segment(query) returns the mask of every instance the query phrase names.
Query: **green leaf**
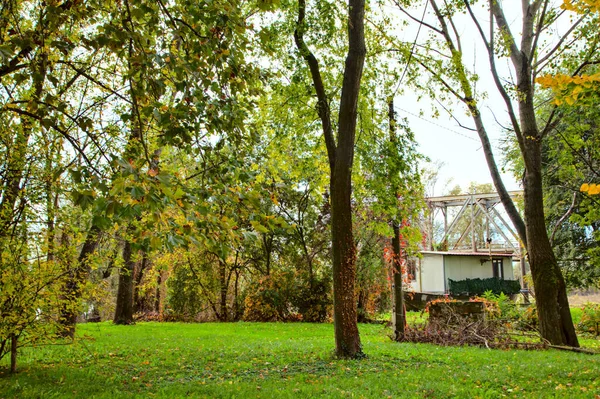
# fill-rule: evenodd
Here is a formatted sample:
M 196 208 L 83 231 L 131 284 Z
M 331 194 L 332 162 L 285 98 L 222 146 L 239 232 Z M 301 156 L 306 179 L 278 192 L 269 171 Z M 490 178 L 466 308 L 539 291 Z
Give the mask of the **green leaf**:
M 137 186 L 132 186 L 130 190 L 130 193 L 133 199 L 140 200 L 146 195 L 146 192 L 143 187 Z

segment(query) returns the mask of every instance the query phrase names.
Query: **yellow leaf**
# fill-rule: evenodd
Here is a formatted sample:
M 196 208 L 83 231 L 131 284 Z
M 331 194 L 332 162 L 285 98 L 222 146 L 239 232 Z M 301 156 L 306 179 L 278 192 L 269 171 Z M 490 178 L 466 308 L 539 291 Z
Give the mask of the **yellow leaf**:
M 589 184 L 587 183 L 583 183 L 580 188 L 580 191 L 583 192 L 587 192 L 589 189 Z

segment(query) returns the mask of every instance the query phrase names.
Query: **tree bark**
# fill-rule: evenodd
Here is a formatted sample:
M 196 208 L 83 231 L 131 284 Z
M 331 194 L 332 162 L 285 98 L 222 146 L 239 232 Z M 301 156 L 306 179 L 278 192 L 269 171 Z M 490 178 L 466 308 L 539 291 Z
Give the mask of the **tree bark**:
M 16 373 L 17 369 L 17 358 L 18 340 L 18 336 L 13 333 L 11 336 L 11 352 L 10 369 L 10 373 Z
M 574 347 L 579 346 L 568 303 L 565 281 L 552 249 L 547 232 L 543 207 L 542 167 L 541 162 L 541 143 L 534 139 L 527 139 L 525 145 L 526 150 L 523 155 L 526 164 L 524 186 L 524 209 L 526 217 L 525 222 L 528 237 L 527 246 L 527 253 L 536 294 L 536 302 L 541 336 L 554 345 L 566 345 Z M 529 132 L 526 127 L 523 132 Z
M 140 288 L 142 280 L 143 280 L 145 271 L 150 268 L 150 260 L 146 251 L 143 251 L 143 256 L 141 262 L 140 261 L 134 271 L 134 312 L 144 312 L 151 309 L 146 302 L 144 297 L 140 297 Z
M 340 357 L 358 357 L 362 355 L 362 351 L 357 323 L 357 307 L 355 295 L 356 265 L 356 251 L 353 234 L 351 198 L 352 191 L 351 179 L 354 151 L 358 98 L 366 50 L 364 39 L 364 0 L 350 0 L 348 15 L 348 50 L 345 65 L 340 102 L 337 146 L 333 134 L 328 101 L 317 61 L 303 40 L 303 34 L 306 28 L 304 20 L 306 7 L 305 0 L 299 0 L 298 20 L 294 36 L 298 50 L 308 64 L 318 100 L 318 113 L 321 120 L 330 166 L 330 190 L 333 272 L 334 302 L 334 325 L 336 345 L 336 354 Z
M 69 271 L 63 290 L 63 302 L 59 320 L 63 330 L 61 334 L 63 337 L 74 338 L 75 333 L 79 302 L 82 292 L 82 287 L 90 273 L 89 258 L 95 251 L 99 243 L 99 237 L 100 229 L 93 225 L 88 232 L 82 248 L 77 260 L 77 266 Z
M 126 325 L 133 324 L 133 312 L 134 282 L 133 275 L 135 264 L 133 257 L 133 250 L 131 242 L 127 239 L 123 251 L 124 266 L 119 270 L 119 277 L 115 315 L 113 320 L 114 324 L 119 324 Z
M 393 288 L 393 297 L 394 299 L 393 314 L 394 335 L 396 340 L 400 340 L 404 338 L 405 330 L 404 297 L 403 298 L 401 255 L 401 241 L 400 226 L 396 216 L 391 221 L 393 228 L 394 235 L 391 240 L 393 252 Z M 390 139 L 391 143 L 396 143 L 398 139 L 396 130 L 397 124 L 394 108 L 394 103 L 393 98 L 389 101 L 388 108 L 388 115 Z M 392 187 L 392 192 L 395 200 L 399 195 L 400 191 L 400 187 Z
M 226 262 L 219 259 L 219 279 L 220 291 L 219 312 L 218 316 L 219 320 L 224 322 L 228 320 L 227 297 L 228 288 L 226 272 Z
M 354 151 L 358 99 L 366 50 L 364 39 L 364 0 L 349 0 L 348 40 L 349 46 L 345 64 L 338 123 L 338 142 L 336 150 L 335 165 L 331 175 L 331 196 L 334 303 L 334 318 L 337 355 L 344 357 L 356 357 L 362 353 L 359 333 L 356 320 L 357 316 L 354 288 L 356 276 L 356 250 L 353 234 L 351 196 L 352 187 L 351 180 Z

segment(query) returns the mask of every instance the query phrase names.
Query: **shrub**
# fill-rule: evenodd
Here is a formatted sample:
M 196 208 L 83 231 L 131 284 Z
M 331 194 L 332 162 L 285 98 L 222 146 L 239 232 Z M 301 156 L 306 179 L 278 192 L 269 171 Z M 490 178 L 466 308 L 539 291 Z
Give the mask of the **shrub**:
M 290 272 L 278 272 L 262 277 L 257 281 L 251 283 L 245 301 L 245 309 L 243 319 L 247 321 L 286 321 L 290 319 L 293 312 L 291 299 L 294 297 L 294 274 Z
M 250 285 L 245 301 L 245 310 L 243 318 L 247 321 L 294 321 L 323 322 L 327 320 L 330 312 L 331 304 L 330 294 L 331 290 L 331 280 L 327 277 L 322 278 L 314 277 L 311 282 L 306 274 L 287 272 L 278 272 L 261 278 Z
M 577 326 L 578 330 L 583 333 L 592 333 L 596 335 L 596 336 L 600 335 L 600 304 L 587 303 L 583 306 L 582 311 L 581 319 Z
M 301 283 L 295 293 L 294 304 L 302 318 L 303 321 L 310 322 L 325 322 L 328 318 L 331 309 L 332 303 L 330 296 L 331 288 L 331 281 L 327 276 L 321 279 L 313 278 L 313 282 Z
M 77 309 L 79 304 L 64 298 L 63 294 L 64 278 L 65 274 L 64 269 L 65 265 L 58 261 L 27 260 L 26 241 L 15 244 L 0 240 L 0 359 L 11 353 L 11 371 L 16 371 L 16 359 L 18 348 L 37 345 L 52 342 L 59 337 L 63 329 L 58 310 L 63 309 Z M 62 260 L 63 252 L 58 250 L 57 259 Z M 71 254 L 65 251 L 64 259 Z
M 478 299 L 480 299 L 490 304 L 494 304 L 497 310 L 496 317 L 501 318 L 507 320 L 512 320 L 518 317 L 518 310 L 516 304 L 508 296 L 501 292 L 500 294 L 495 294 L 491 291 L 487 291 Z
M 487 313 L 495 318 L 502 320 L 507 325 L 516 329 L 527 331 L 528 330 L 535 330 L 537 327 L 537 314 L 536 307 L 533 305 L 523 309 L 518 307 L 515 302 L 511 300 L 505 293 L 495 294 L 491 291 L 487 291 L 480 297 L 474 298 L 494 305 L 497 309 L 497 313 Z
M 482 296 L 487 290 L 497 295 L 503 293 L 507 295 L 512 295 L 520 292 L 520 285 L 519 281 L 513 280 L 504 280 L 493 277 L 491 278 L 482 279 L 478 278 L 461 280 L 457 281 L 449 279 L 449 290 L 451 295 L 456 296 L 460 295 L 469 296 Z
M 536 306 L 533 304 L 522 310 L 519 313 L 520 316 L 519 319 L 515 324 L 515 328 L 526 331 L 531 330 L 537 330 L 539 324 L 538 319 L 537 310 Z

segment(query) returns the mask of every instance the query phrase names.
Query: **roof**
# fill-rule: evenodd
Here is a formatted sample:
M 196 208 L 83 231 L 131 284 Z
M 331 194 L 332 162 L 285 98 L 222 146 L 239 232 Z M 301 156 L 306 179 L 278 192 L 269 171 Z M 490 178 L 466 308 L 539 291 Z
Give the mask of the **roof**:
M 490 252 L 471 252 L 449 251 L 421 251 L 422 254 L 448 255 L 453 256 L 473 256 L 486 257 L 490 257 Z M 493 257 L 512 257 L 515 255 L 512 253 L 504 253 L 492 252 L 491 255 Z

